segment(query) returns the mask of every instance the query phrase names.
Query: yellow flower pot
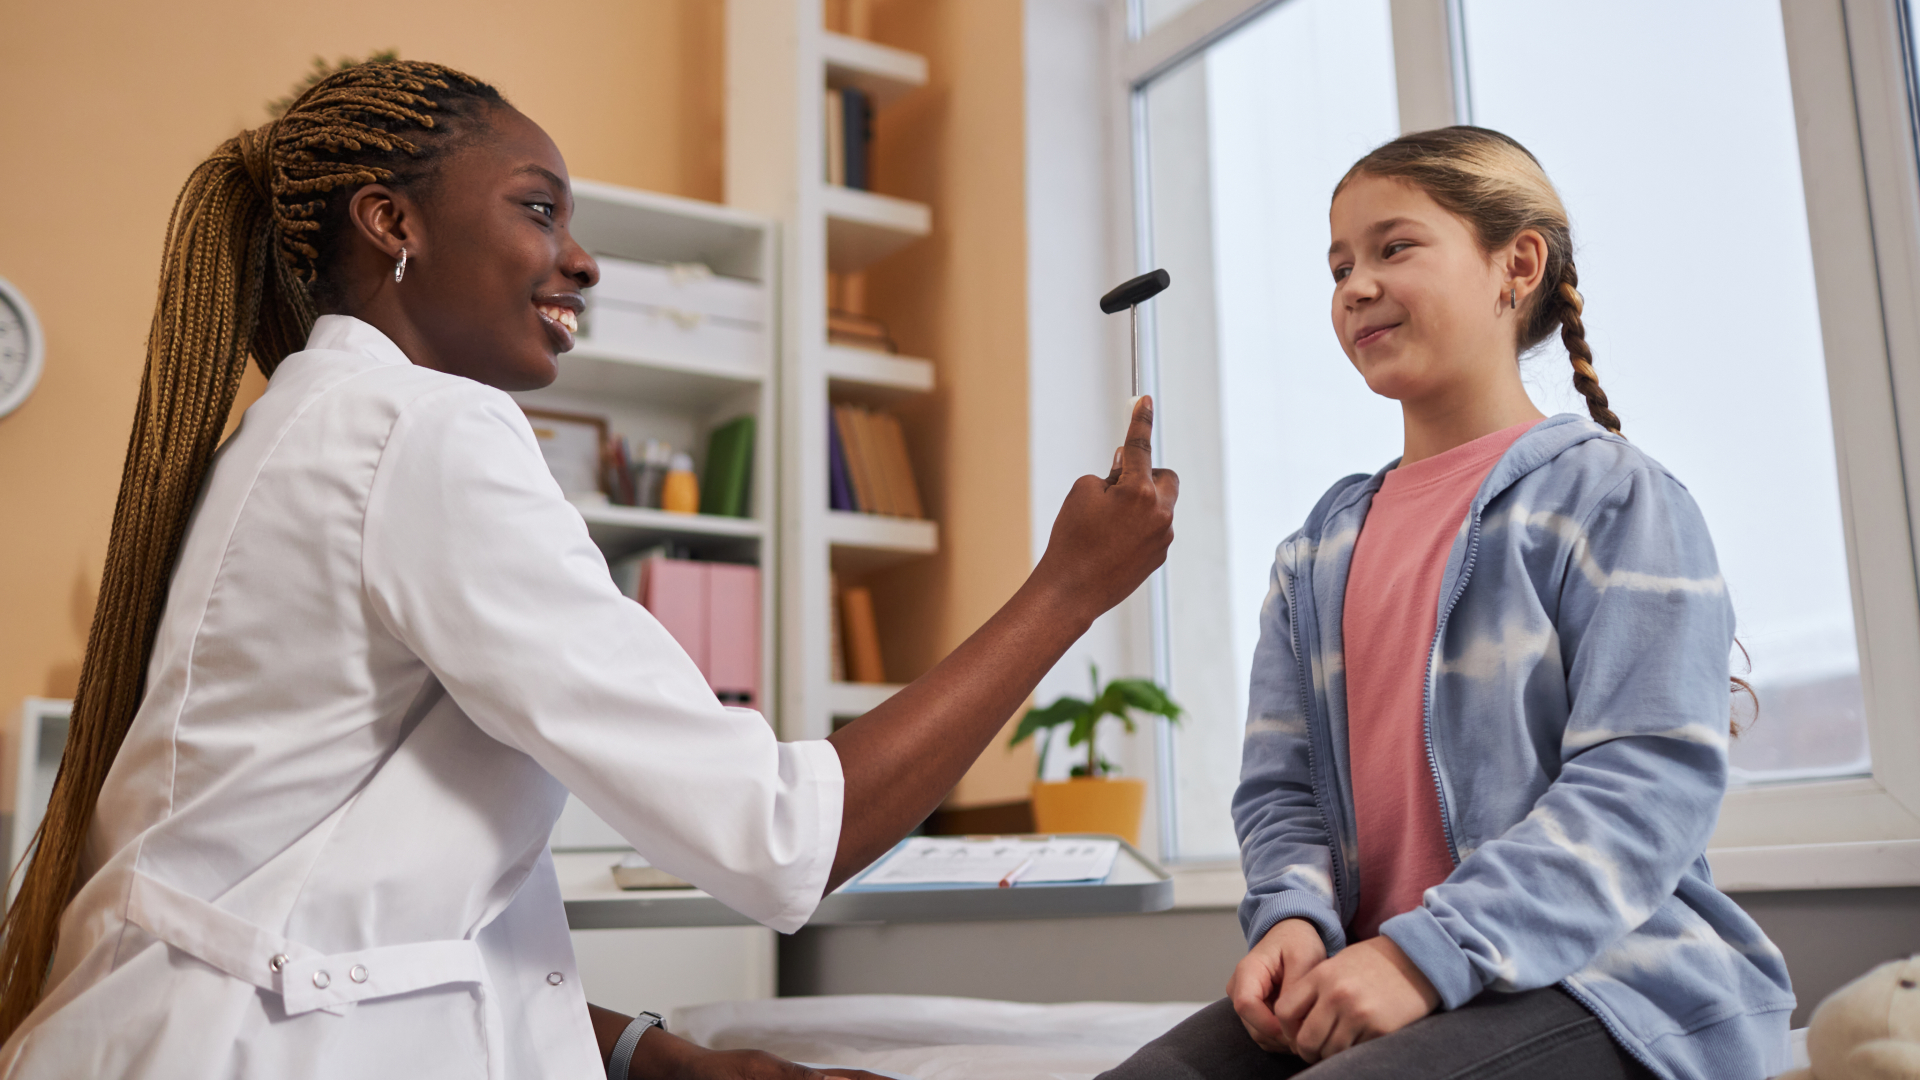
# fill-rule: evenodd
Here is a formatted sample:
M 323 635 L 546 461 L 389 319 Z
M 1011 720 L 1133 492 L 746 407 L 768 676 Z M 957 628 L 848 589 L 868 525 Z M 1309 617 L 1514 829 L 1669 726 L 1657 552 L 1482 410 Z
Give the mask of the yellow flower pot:
M 1036 831 L 1040 833 L 1100 833 L 1118 836 L 1137 846 L 1146 792 L 1145 780 L 1132 777 L 1079 777 L 1059 782 L 1035 782 L 1032 788 L 1032 804 Z

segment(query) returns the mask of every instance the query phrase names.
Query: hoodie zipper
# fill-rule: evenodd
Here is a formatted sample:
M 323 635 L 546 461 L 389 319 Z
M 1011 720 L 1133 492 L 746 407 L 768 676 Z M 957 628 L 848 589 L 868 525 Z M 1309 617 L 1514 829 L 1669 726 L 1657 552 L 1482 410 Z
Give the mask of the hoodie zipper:
M 1458 603 L 1475 566 L 1484 506 L 1474 508 L 1469 532 L 1467 549 L 1459 577 L 1444 609 L 1440 612 L 1429 652 L 1429 659 L 1423 691 L 1423 735 L 1428 764 L 1440 810 L 1440 820 L 1448 852 L 1455 867 L 1461 862 L 1433 737 L 1433 691 L 1440 652 L 1440 643 L 1452 611 Z
M 1285 582 L 1288 602 L 1289 626 L 1296 657 L 1297 680 L 1309 729 L 1307 744 L 1309 775 L 1315 778 L 1310 786 L 1329 844 L 1331 875 L 1335 913 L 1344 922 L 1347 917 L 1344 886 L 1346 876 L 1341 839 L 1334 826 L 1334 819 L 1328 807 L 1323 783 L 1318 782 L 1319 766 L 1318 738 L 1326 726 L 1319 722 L 1312 692 L 1310 671 L 1313 660 L 1304 647 L 1300 613 L 1293 577 L 1290 573 Z

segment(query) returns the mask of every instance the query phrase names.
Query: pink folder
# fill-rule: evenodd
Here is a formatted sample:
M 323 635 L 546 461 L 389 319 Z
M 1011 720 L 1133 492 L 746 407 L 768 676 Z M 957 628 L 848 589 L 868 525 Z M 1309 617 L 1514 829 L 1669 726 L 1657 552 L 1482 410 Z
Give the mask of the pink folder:
M 748 565 L 709 563 L 708 612 L 708 680 L 723 703 L 759 708 L 760 640 L 760 568 Z
M 638 598 L 691 657 L 705 676 L 710 669 L 707 571 L 708 563 L 656 557 L 647 559 L 642 563 Z
M 722 703 L 760 708 L 760 570 L 756 566 L 656 558 L 643 562 L 640 578 L 640 600 L 695 661 Z

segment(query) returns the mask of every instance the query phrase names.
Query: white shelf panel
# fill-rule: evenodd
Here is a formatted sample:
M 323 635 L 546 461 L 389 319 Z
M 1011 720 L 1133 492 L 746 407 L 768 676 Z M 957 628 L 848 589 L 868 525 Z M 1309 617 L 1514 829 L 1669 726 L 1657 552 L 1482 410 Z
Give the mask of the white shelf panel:
M 938 551 L 938 526 L 930 521 L 842 511 L 828 511 L 826 532 L 831 549 L 831 563 L 835 569 L 848 572 L 866 571 L 933 554 Z
M 865 714 L 878 706 L 904 687 L 897 684 L 869 684 L 845 682 L 833 682 L 828 685 L 827 697 L 830 714 L 837 718 L 854 718 Z
M 822 204 L 825 211 L 829 269 L 836 272 L 854 272 L 882 259 L 917 239 L 927 236 L 931 231 L 931 210 L 924 204 L 835 185 L 822 185 Z
M 702 554 L 747 557 L 753 556 L 766 533 L 766 526 L 759 520 L 711 515 L 675 513 L 655 509 L 598 503 L 576 503 L 593 539 L 612 558 L 664 542 L 682 543 Z
M 762 260 L 764 239 L 771 226 L 769 220 L 718 204 L 580 179 L 573 181 L 575 208 L 570 228 L 574 236 L 591 253 L 659 263 L 704 263 L 717 273 L 752 280 L 764 280 L 768 271 Z
M 928 360 L 851 347 L 827 345 L 824 354 L 824 366 L 829 379 L 830 391 L 837 393 L 853 392 L 871 395 L 875 392 L 895 395 L 931 392 L 935 385 L 935 365 Z
M 831 87 L 854 87 L 867 92 L 878 106 L 886 105 L 926 83 L 929 74 L 925 56 L 843 34 L 827 32 L 822 35 L 822 58 L 825 65 L 827 85 Z
M 574 350 L 562 356 L 553 389 L 577 395 L 618 398 L 662 408 L 707 412 L 745 387 L 757 385 L 765 379 L 765 367 L 752 364 L 722 363 L 690 358 L 655 357 L 582 341 Z

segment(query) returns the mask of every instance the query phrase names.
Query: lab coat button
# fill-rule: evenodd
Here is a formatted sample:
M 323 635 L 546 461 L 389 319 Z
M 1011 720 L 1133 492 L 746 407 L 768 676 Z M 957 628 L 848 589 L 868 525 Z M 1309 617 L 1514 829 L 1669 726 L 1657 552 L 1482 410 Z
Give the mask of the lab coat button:
M 325 989 L 331 984 L 331 978 L 328 972 L 322 970 L 315 972 L 312 978 L 312 982 L 315 987 L 319 989 Z
M 546 978 L 548 983 L 553 986 L 559 986 L 563 984 L 565 980 L 565 976 L 562 972 L 556 971 L 548 974 Z
M 277 973 L 282 971 L 290 961 L 290 957 L 286 954 L 283 953 L 272 956 L 267 963 L 271 971 Z
M 354 983 L 366 983 L 369 974 L 367 969 L 364 965 L 356 964 L 350 969 L 349 976 Z

